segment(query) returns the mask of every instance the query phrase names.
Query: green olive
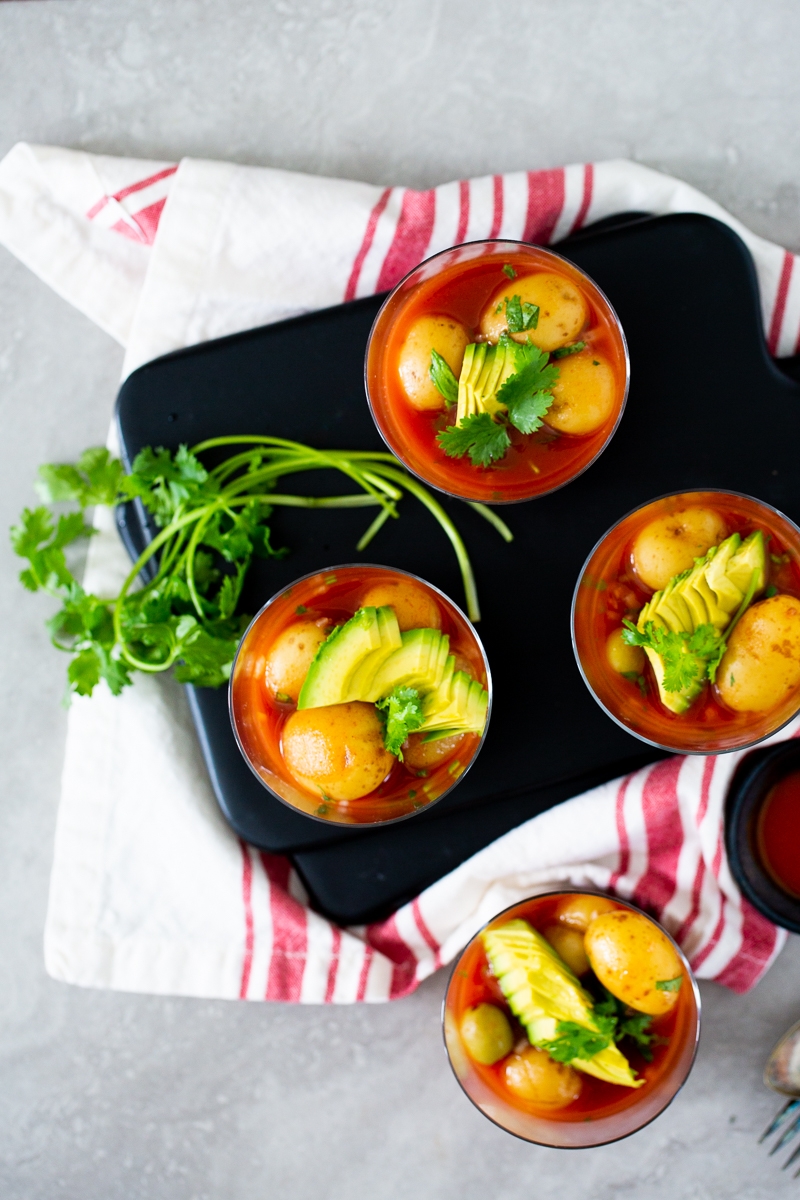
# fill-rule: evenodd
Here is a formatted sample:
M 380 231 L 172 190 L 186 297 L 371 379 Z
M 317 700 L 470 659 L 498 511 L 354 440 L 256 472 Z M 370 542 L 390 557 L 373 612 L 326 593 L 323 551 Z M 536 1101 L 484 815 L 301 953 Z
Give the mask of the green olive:
M 474 1061 L 486 1065 L 491 1065 L 507 1055 L 512 1050 L 513 1036 L 510 1024 L 504 1012 L 493 1004 L 481 1003 L 475 1007 L 467 1010 L 461 1020 L 460 1029 L 461 1037 L 469 1055 Z

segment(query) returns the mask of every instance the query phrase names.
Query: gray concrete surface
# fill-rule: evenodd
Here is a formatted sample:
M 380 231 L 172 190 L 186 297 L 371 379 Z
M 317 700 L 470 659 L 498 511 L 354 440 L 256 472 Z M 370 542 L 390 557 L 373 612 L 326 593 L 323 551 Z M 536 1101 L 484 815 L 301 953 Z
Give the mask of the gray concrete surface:
M 706 984 L 704 1033 L 697 1068 L 671 1109 L 646 1131 L 617 1146 L 575 1155 L 531 1148 L 495 1130 L 462 1098 L 444 1062 L 437 1024 L 443 977 L 434 977 L 415 995 L 392 1006 L 330 1010 L 203 1002 L 84 992 L 48 981 L 42 967 L 41 940 L 65 727 L 61 659 L 48 647 L 41 623 L 49 607 L 20 592 L 5 539 L 0 537 L 2 614 L 0 847 L 0 1189 L 3 1200 L 139 1200 L 283 1200 L 402 1200 L 406 1197 L 512 1200 L 580 1195 L 585 1200 L 794 1196 L 797 1188 L 754 1142 L 776 1103 L 760 1084 L 760 1066 L 775 1037 L 800 1014 L 800 941 L 792 942 L 766 980 L 746 999 Z M 791 0 L 771 0 L 756 8 L 743 0 L 564 0 L 507 7 L 496 0 L 217 0 L 129 0 L 128 4 L 67 0 L 0 1 L 0 155 L 19 138 L 145 156 L 205 155 L 387 182 L 430 184 L 456 176 L 626 155 L 681 176 L 708 192 L 761 233 L 800 249 L 799 7 Z M 6 528 L 32 496 L 31 481 L 38 462 L 69 457 L 104 438 L 121 364 L 121 350 L 0 250 L 0 527 Z

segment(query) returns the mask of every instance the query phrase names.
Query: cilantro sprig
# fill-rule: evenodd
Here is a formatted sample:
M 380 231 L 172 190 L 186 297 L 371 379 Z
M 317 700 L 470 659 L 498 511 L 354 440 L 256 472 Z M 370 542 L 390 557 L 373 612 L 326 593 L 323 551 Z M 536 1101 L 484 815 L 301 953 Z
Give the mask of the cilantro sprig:
M 624 619 L 623 641 L 630 645 L 653 649 L 661 658 L 664 668 L 663 686 L 665 691 L 680 692 L 706 677 L 713 681 L 720 661 L 725 651 L 727 639 L 711 624 L 700 625 L 693 633 L 668 630 L 649 620 L 641 631 L 630 619 Z
M 505 307 L 508 330 L 511 334 L 526 332 L 531 329 L 535 330 L 538 325 L 540 310 L 539 306 L 522 300 L 520 296 L 516 294 L 505 299 Z
M 557 1023 L 556 1038 L 541 1043 L 542 1048 L 557 1062 L 569 1063 L 576 1059 L 587 1060 L 614 1043 L 619 1043 L 626 1038 L 631 1039 L 647 1062 L 652 1060 L 652 1046 L 659 1040 L 650 1030 L 652 1016 L 632 1011 L 604 987 L 603 997 L 594 1004 L 593 1015 L 596 1031 L 570 1021 L 561 1021 Z
M 144 448 L 128 471 L 103 448 L 88 449 L 75 464 L 50 464 L 40 469 L 37 487 L 46 504 L 24 511 L 11 532 L 12 549 L 27 563 L 19 578 L 28 591 L 43 591 L 59 601 L 60 607 L 48 623 L 52 644 L 69 655 L 68 694 L 90 695 L 102 679 L 115 695 L 131 682 L 132 672 L 157 673 L 172 669 L 178 681 L 216 687 L 228 679 L 240 636 L 249 619 L 240 609 L 241 589 L 254 558 L 273 559 L 287 552 L 272 545 L 270 519 L 275 508 L 348 508 L 375 506 L 380 510 L 356 547 L 363 551 L 388 518 L 398 516 L 397 503 L 407 491 L 418 498 L 444 529 L 457 555 L 465 589 L 468 613 L 474 622 L 480 615 L 474 577 L 465 545 L 451 519 L 426 487 L 399 469 L 392 454 L 374 452 L 319 451 L 301 443 L 265 436 L 213 438 L 190 449 Z M 131 569 L 117 596 L 102 597 L 86 592 L 73 572 L 76 546 L 94 533 L 85 516 L 87 507 L 125 503 L 135 497 L 152 516 L 157 532 Z M 276 486 L 281 477 L 319 469 L 334 469 L 357 486 L 355 493 L 316 497 L 277 492 Z M 204 454 L 226 450 L 229 456 L 211 469 L 202 462 Z M 55 513 L 52 505 L 77 504 L 77 510 Z M 475 509 L 496 525 L 494 514 Z
M 409 734 L 419 729 L 424 720 L 420 695 L 416 689 L 398 685 L 384 698 L 378 701 L 376 706 L 379 711 L 379 716 L 384 722 L 384 744 L 386 749 L 403 762 L 402 746 Z

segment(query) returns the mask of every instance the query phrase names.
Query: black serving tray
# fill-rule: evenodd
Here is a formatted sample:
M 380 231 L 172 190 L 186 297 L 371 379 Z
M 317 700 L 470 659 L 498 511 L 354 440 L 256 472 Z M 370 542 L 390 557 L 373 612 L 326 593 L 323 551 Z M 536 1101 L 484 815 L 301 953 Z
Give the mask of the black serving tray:
M 628 510 L 666 491 L 720 487 L 747 492 L 800 519 L 800 476 L 794 464 L 800 437 L 800 387 L 791 377 L 797 361 L 779 369 L 765 348 L 755 271 L 747 248 L 728 227 L 707 217 L 689 214 L 615 222 L 562 243 L 558 249 L 589 273 L 607 293 L 625 328 L 631 355 L 631 393 L 619 429 L 605 453 L 581 478 L 550 496 L 502 510 L 516 538 L 507 546 L 477 514 L 457 500 L 442 499 L 464 536 L 476 570 L 483 617 L 478 628 L 491 662 L 495 693 L 491 725 L 481 755 L 462 783 L 436 806 L 406 822 L 367 832 L 326 825 L 296 813 L 266 793 L 244 764 L 231 733 L 224 690 L 188 689 L 198 734 L 218 800 L 230 824 L 247 841 L 275 852 L 290 853 L 321 910 L 344 922 L 368 921 L 384 914 L 508 829 L 592 785 L 660 757 L 609 720 L 586 690 L 573 659 L 569 626 L 570 597 L 582 564 L 597 539 Z M 223 434 L 268 433 L 331 448 L 382 449 L 363 395 L 363 355 L 378 296 L 178 351 L 139 368 L 121 387 L 117 410 L 123 457 L 129 462 L 143 445 L 176 446 Z M 295 577 L 358 558 L 353 547 L 370 518 L 369 510 L 279 511 L 273 517 L 274 542 L 292 548 L 286 559 L 254 565 L 242 605 L 251 613 Z M 463 603 L 460 575 L 448 541 L 432 518 L 410 497 L 403 501 L 401 520 L 388 523 L 368 550 L 368 560 L 414 571 Z M 349 488 L 332 473 L 296 476 L 293 489 L 308 495 Z M 147 539 L 140 512 L 129 506 L 119 512 L 120 528 L 132 553 Z

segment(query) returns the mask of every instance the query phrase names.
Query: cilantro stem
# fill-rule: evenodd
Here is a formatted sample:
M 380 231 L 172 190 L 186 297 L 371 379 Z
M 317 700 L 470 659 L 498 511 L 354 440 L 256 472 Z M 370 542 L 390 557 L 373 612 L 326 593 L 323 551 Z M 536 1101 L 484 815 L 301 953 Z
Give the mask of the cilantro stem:
M 379 531 L 390 516 L 398 517 L 398 513 L 394 513 L 387 507 L 383 507 L 381 512 L 375 518 L 357 544 L 356 548 L 358 552 L 362 552 L 369 544 Z
M 468 505 L 492 525 L 500 534 L 503 539 L 508 543 L 514 541 L 514 535 L 502 519 L 489 507 L 479 502 L 467 501 Z

